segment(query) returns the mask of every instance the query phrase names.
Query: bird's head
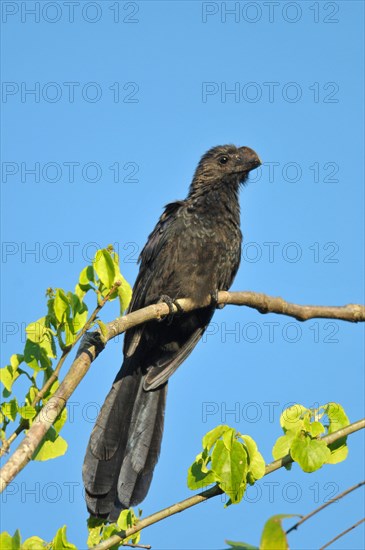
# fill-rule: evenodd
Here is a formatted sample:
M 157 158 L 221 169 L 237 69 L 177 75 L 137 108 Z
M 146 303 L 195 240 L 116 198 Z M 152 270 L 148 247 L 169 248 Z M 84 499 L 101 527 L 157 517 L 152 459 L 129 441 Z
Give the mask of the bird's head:
M 191 192 L 202 192 L 215 184 L 232 185 L 236 187 L 247 180 L 249 172 L 261 165 L 261 160 L 255 151 L 248 147 L 237 147 L 233 145 L 223 145 L 214 147 L 205 153 L 201 159 L 196 169 L 191 187 Z

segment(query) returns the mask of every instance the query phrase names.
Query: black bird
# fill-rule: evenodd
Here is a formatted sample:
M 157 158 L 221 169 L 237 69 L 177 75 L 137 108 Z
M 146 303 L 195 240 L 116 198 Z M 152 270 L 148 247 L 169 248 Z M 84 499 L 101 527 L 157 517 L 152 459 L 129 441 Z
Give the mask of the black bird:
M 182 312 L 161 322 L 153 321 L 126 331 L 124 342 L 124 361 L 101 410 L 91 435 L 83 465 L 83 476 L 88 510 L 94 516 L 115 520 L 120 510 L 138 504 L 147 494 L 158 458 L 161 444 L 168 379 L 191 352 L 207 327 L 215 311 L 217 290 L 229 290 L 240 264 L 242 234 L 240 229 L 239 186 L 247 180 L 249 172 L 262 164 L 258 156 L 251 148 L 226 145 L 212 148 L 200 159 L 186 199 L 168 204 L 140 254 L 140 270 L 134 286 L 129 312 L 134 311 L 162 300 L 168 301 L 188 297 L 200 303 L 210 295 L 211 305 L 186 313 Z

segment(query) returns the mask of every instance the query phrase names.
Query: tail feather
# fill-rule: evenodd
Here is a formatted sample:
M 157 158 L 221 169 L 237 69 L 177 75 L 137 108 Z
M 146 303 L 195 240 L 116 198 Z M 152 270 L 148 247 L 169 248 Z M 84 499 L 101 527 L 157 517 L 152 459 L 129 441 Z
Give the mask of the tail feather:
M 118 511 L 140 502 L 146 495 L 152 479 L 153 471 L 158 459 L 162 437 L 167 386 L 166 384 L 153 391 L 144 391 L 143 386 L 143 375 L 139 369 L 128 376 L 117 376 L 115 381 L 100 412 L 90 438 L 83 465 L 83 479 L 86 491 L 86 502 L 90 513 L 95 516 L 104 517 L 114 520 Z

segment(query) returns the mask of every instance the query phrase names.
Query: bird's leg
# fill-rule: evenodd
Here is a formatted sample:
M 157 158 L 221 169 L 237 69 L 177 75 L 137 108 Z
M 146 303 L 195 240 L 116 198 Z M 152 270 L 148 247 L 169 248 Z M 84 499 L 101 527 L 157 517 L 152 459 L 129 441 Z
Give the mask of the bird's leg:
M 218 289 L 214 289 L 216 290 L 210 294 L 211 298 L 211 305 L 215 306 L 216 309 L 223 309 L 225 305 L 226 304 L 219 304 L 218 301 Z
M 163 294 L 161 296 L 159 300 L 160 304 L 162 302 L 167 304 L 169 308 L 169 314 L 166 316 L 160 319 L 160 321 L 165 320 L 166 320 L 167 324 L 170 325 L 175 315 L 183 313 L 183 309 L 180 304 L 176 301 L 173 300 L 170 296 Z M 175 313 L 174 309 L 174 305 L 178 311 Z

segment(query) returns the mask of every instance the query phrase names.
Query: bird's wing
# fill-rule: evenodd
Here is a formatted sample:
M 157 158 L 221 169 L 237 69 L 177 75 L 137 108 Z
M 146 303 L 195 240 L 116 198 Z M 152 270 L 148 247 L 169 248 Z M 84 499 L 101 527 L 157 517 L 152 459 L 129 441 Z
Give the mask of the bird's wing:
M 177 212 L 184 203 L 184 201 L 178 201 L 167 204 L 164 211 L 154 229 L 150 235 L 139 257 L 140 269 L 133 288 L 132 298 L 129 307 L 128 312 L 135 311 L 148 305 L 152 302 L 148 300 L 146 296 L 148 291 L 151 286 L 152 279 L 156 276 L 156 271 L 155 266 L 158 261 L 158 257 L 161 251 L 166 245 L 171 237 L 169 230 L 176 219 Z M 144 329 L 144 325 L 126 331 L 124 342 L 124 353 L 127 357 L 133 354 L 141 338 Z

